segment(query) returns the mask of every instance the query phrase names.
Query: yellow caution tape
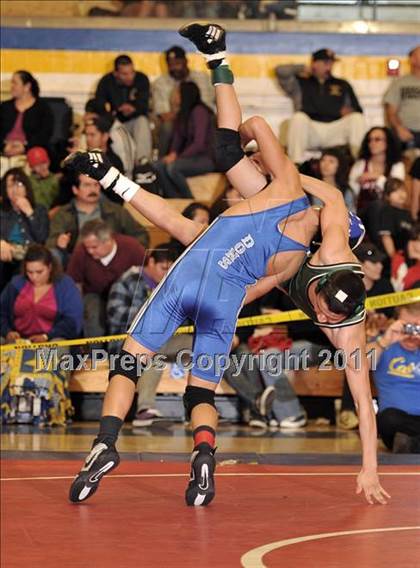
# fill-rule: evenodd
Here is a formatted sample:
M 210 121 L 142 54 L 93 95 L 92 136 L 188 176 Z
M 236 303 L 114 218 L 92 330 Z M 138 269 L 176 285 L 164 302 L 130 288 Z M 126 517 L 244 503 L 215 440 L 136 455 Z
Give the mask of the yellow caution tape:
M 58 347 L 94 344 L 118 341 L 124 340 L 128 334 L 118 334 L 120 335 L 104 336 L 51 342 L 35 343 L 31 343 L 25 340 L 19 341 L 14 344 L 3 345 L 1 349 L 36 349 L 43 347 L 53 348 Z M 406 291 L 387 294 L 367 298 L 365 305 L 367 310 L 374 310 L 404 305 L 413 303 L 420 302 L 420 289 L 416 289 Z M 299 309 L 284 312 L 240 318 L 236 326 L 241 327 L 263 325 L 269 325 L 311 319 Z M 186 333 L 193 333 L 193 326 L 184 326 L 177 329 L 177 334 Z

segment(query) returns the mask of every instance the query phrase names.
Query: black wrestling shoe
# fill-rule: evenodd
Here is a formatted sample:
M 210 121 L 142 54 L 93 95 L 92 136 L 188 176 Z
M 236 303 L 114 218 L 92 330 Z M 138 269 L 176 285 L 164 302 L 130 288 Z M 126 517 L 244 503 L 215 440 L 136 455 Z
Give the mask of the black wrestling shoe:
M 192 454 L 190 480 L 185 494 L 186 504 L 189 506 L 206 506 L 212 501 L 215 495 L 214 470 L 215 472 L 216 462 L 214 457 L 215 449 L 211 449 L 207 443 L 202 445 L 207 447 L 199 450 L 194 450 Z
M 207 63 L 209 68 L 215 68 L 225 56 L 226 44 L 226 32 L 222 27 L 216 24 L 208 24 L 202 25 L 195 23 L 181 27 L 179 30 L 180 35 L 190 40 L 202 54 L 214 56 Z
M 117 467 L 120 461 L 119 455 L 114 445 L 110 446 L 100 441 L 94 445 L 83 466 L 79 473 L 74 480 L 70 488 L 69 497 L 70 501 L 77 503 L 84 501 L 93 495 L 96 491 L 103 476 Z

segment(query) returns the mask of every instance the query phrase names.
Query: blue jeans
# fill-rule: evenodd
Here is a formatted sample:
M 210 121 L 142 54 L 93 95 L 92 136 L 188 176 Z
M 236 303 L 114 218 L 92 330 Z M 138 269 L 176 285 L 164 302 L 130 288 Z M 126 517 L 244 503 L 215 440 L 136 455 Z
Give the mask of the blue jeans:
M 187 158 L 180 158 L 169 164 L 160 161 L 154 164 L 154 166 L 158 174 L 158 181 L 163 193 L 163 196 L 167 198 L 194 198 L 187 183 L 186 178 L 213 172 L 215 168 L 213 160 L 207 156 L 196 156 Z

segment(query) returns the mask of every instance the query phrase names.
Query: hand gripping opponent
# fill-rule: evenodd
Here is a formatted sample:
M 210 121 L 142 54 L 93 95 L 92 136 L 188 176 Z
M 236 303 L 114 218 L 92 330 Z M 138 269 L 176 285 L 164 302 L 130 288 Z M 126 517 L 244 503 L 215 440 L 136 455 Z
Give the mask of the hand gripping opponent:
M 139 188 L 139 186 L 120 173 L 117 168 L 113 166 L 104 153 L 98 150 L 92 151 L 78 151 L 69 155 L 64 161 L 64 164 L 79 173 L 84 174 L 98 181 L 105 190 L 113 191 L 126 201 L 130 201 Z

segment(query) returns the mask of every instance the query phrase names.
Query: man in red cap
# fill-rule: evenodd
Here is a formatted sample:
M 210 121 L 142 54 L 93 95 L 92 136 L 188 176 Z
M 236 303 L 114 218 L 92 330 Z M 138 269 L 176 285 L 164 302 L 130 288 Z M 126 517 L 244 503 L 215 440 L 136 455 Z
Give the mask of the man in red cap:
M 57 177 L 49 171 L 50 161 L 47 151 L 42 147 L 36 146 L 27 151 L 27 160 L 31 170 L 30 179 L 36 203 L 44 206 L 48 209 L 50 209 L 57 197 L 59 192 L 59 183 Z
M 332 75 L 333 64 L 338 60 L 331 49 L 324 48 L 313 52 L 310 67 L 302 65 L 278 65 L 275 70 L 280 85 L 286 94 L 292 99 L 295 111 L 290 121 L 287 144 L 288 155 L 294 163 L 301 164 L 305 158 L 305 151 L 340 145 L 349 144 L 352 154 L 356 156 L 366 129 L 363 111 L 351 86 L 348 82 Z

